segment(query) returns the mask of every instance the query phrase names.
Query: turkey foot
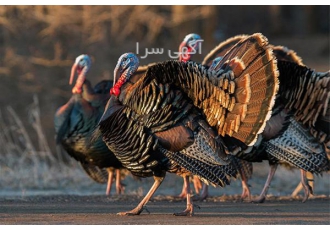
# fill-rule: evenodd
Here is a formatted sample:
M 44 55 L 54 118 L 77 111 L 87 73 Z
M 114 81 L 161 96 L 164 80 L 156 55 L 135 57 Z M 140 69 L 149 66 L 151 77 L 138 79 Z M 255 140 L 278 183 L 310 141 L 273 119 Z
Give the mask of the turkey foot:
M 270 168 L 268 176 L 266 182 L 262 191 L 258 198 L 254 200 L 251 201 L 254 203 L 263 203 L 265 201 L 268 190 L 270 186 L 271 181 L 275 173 L 277 168 L 277 164 L 273 165 L 270 165 Z
M 310 194 L 313 194 L 313 189 L 307 182 L 306 173 L 307 172 L 301 169 L 300 172 L 301 170 L 301 183 L 303 187 L 304 191 L 305 195 L 304 193 L 304 197 L 302 201 L 304 203 L 305 203 L 309 197 Z
M 187 207 L 183 212 L 175 213 L 172 215 L 179 216 L 187 216 L 189 214 L 191 216 L 195 215 L 194 214 L 194 205 L 192 204 L 187 204 Z
M 124 216 L 129 216 L 138 215 L 144 211 L 144 210 L 148 212 L 149 215 L 150 213 L 146 206 L 142 206 L 142 208 L 138 206 L 137 207 L 130 211 L 126 212 L 121 212 L 117 213 L 117 215 Z
M 184 186 L 186 190 L 187 198 L 187 207 L 183 212 L 175 213 L 172 215 L 179 216 L 187 216 L 189 214 L 191 216 L 195 215 L 194 214 L 194 206 L 192 202 L 191 195 L 189 192 L 190 191 L 189 176 L 185 176 L 183 177 L 184 181 Z M 199 206 L 198 207 L 199 209 Z
M 124 212 L 120 212 L 116 214 L 122 216 L 127 215 L 125 216 L 132 215 L 138 215 L 144 210 L 146 210 L 150 215 L 150 213 L 145 206 L 146 204 L 147 203 L 158 188 L 164 179 L 165 178 L 165 174 L 163 171 L 163 175 L 159 176 L 154 176 L 154 183 L 146 195 L 142 200 L 137 206 L 137 207 L 133 209 L 130 211 Z
M 306 172 L 306 176 L 308 184 L 311 188 L 311 193 L 309 197 L 312 197 L 313 195 L 314 179 L 314 177 L 312 173 L 310 172 Z M 295 198 L 298 194 L 303 188 L 302 182 L 301 181 L 293 192 L 292 191 L 291 197 Z
M 188 216 L 189 213 L 189 216 L 193 216 L 194 214 L 194 207 L 197 207 L 199 209 L 201 208 L 197 205 L 191 203 L 187 203 L 187 207 L 183 212 L 175 213 L 172 215 L 179 216 Z M 189 195 L 190 197 L 190 194 Z

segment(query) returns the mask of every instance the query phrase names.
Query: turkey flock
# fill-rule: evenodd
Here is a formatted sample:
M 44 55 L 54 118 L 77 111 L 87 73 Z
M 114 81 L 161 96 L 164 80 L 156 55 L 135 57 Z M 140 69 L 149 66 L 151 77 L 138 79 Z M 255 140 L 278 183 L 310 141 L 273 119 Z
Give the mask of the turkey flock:
M 125 53 L 120 56 L 114 71 L 113 80 L 103 80 L 93 87 L 87 78 L 91 63 L 90 57 L 84 54 L 77 57 L 71 70 L 70 85 L 77 75 L 71 98 L 56 111 L 54 121 L 56 136 L 56 143 L 62 146 L 69 155 L 79 162 L 87 174 L 98 183 L 107 183 L 106 195 L 110 195 L 112 184 L 115 176 L 116 194 L 124 193 L 123 177 L 130 174 L 136 178 L 153 177 L 154 182 L 148 193 L 133 210 L 117 213 L 121 215 L 138 215 L 144 210 L 147 203 L 162 183 L 167 172 L 183 177 L 182 193 L 178 196 L 186 199 L 186 209 L 173 215 L 181 216 L 194 215 L 194 206 L 190 186 L 192 180 L 199 200 L 208 197 L 208 186 L 221 187 L 230 186 L 231 180 L 240 178 L 242 185 L 242 193 L 241 198 L 260 203 L 265 201 L 267 192 L 278 165 L 299 169 L 301 173 L 300 183 L 295 192 L 302 188 L 304 192 L 304 203 L 313 192 L 313 177 L 330 171 L 330 138 L 329 133 L 330 123 L 330 72 L 318 72 L 303 64 L 302 59 L 293 51 L 283 46 L 276 46 L 269 43 L 267 38 L 259 32 L 251 35 L 239 35 L 222 42 L 206 55 L 202 63 L 192 61 L 192 50 L 196 51 L 201 37 L 196 34 L 188 34 L 179 46 L 179 60 L 172 59 L 139 67 L 139 57 L 133 53 Z M 269 174 L 263 189 L 257 199 L 252 200 L 248 182 L 252 175 L 254 162 L 269 161 Z

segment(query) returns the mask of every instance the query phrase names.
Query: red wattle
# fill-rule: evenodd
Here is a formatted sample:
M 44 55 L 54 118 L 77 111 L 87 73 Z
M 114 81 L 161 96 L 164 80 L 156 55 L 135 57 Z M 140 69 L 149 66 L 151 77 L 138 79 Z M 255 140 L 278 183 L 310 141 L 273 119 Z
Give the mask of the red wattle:
M 110 94 L 111 95 L 119 96 L 120 92 L 120 89 L 118 87 L 114 86 L 112 89 L 111 87 Z
M 192 50 L 192 49 L 189 45 L 187 48 L 187 53 L 184 53 L 180 55 L 180 58 L 182 62 L 185 62 L 190 61 L 191 55 L 190 54 Z
M 122 77 L 119 78 L 117 82 L 114 86 L 110 91 L 110 95 L 120 96 L 119 95 L 120 93 L 120 89 L 122 85 L 126 82 L 126 78 L 122 76 Z

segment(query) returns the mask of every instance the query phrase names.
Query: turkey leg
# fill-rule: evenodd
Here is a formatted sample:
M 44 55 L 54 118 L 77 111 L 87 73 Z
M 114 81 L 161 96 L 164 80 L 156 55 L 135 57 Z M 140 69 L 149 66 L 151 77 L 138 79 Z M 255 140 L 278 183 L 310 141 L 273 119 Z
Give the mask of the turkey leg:
M 173 214 L 176 216 L 187 216 L 189 214 L 191 216 L 193 216 L 194 212 L 194 209 L 191 197 L 190 190 L 189 176 L 185 176 L 183 177 L 184 181 L 184 187 L 186 190 L 187 205 L 186 209 L 182 212 L 176 213 Z
M 314 177 L 312 173 L 308 172 L 307 171 L 306 176 L 309 186 L 312 188 L 313 191 L 314 187 Z M 295 190 L 292 192 L 291 197 L 296 197 L 303 187 L 302 183 L 300 182 L 297 186 Z
M 270 168 L 268 176 L 265 184 L 263 189 L 261 193 L 257 199 L 253 200 L 253 202 L 259 203 L 263 203 L 265 200 L 268 190 L 270 186 L 271 181 L 275 173 L 277 168 L 277 164 L 273 165 L 270 165 Z
M 155 192 L 161 184 L 165 177 L 165 172 L 164 175 L 161 177 L 154 176 L 154 183 L 147 194 L 146 195 L 142 200 L 137 206 L 137 207 L 133 209 L 130 211 L 124 212 L 120 212 L 116 214 L 119 215 L 138 215 L 145 209 L 145 205 L 150 199 Z
M 123 185 L 121 182 L 121 178 L 120 169 L 116 169 L 116 193 L 119 194 L 123 194 L 124 192 L 125 187 Z
M 242 172 L 241 175 L 242 179 L 241 177 L 242 183 L 241 181 L 242 185 L 242 189 L 241 200 L 244 200 L 247 196 L 248 198 L 248 200 L 251 201 L 251 195 L 249 187 L 247 180 L 248 182 L 248 180 L 244 174 Z
M 310 194 L 313 194 L 313 190 L 311 186 L 307 183 L 306 184 L 307 180 L 306 175 L 306 171 L 301 169 L 300 172 L 301 170 L 301 183 L 303 187 L 305 193 L 304 197 L 302 201 L 303 203 L 306 202 Z
M 106 191 L 106 195 L 110 195 L 111 187 L 112 187 L 113 177 L 114 175 L 112 174 L 114 174 L 112 169 L 111 168 L 107 168 L 108 174 L 108 179 Z

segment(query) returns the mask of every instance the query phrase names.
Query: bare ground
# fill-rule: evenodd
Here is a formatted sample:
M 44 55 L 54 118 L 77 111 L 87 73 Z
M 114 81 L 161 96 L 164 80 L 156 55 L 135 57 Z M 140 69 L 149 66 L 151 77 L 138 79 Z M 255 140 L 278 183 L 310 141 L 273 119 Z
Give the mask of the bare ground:
M 233 180 L 231 185 L 221 188 L 208 187 L 210 196 L 206 201 L 198 201 L 194 203 L 201 208 L 195 208 L 195 215 L 191 217 L 181 217 L 173 216 L 173 213 L 183 211 L 185 207 L 185 200 L 174 198 L 182 189 L 182 178 L 172 174 L 168 174 L 163 183 L 147 205 L 150 215 L 145 211 L 139 216 L 117 216 L 116 213 L 133 209 L 147 192 L 150 188 L 153 181 L 151 177 L 137 181 L 129 176 L 124 180 L 126 187 L 124 195 L 112 195 L 108 197 L 104 196 L 106 184 L 97 184 L 87 177 L 83 172 L 71 169 L 72 173 L 67 175 L 65 170 L 57 176 L 63 179 L 46 181 L 40 186 L 27 186 L 30 180 L 11 177 L 11 183 L 5 173 L 1 179 L 0 200 L 0 224 L 5 225 L 145 225 L 182 225 L 186 224 L 197 225 L 304 225 L 316 224 L 330 225 L 330 174 L 326 173 L 322 176 L 316 176 L 315 180 L 314 197 L 310 197 L 306 203 L 302 203 L 302 191 L 296 198 L 291 198 L 290 195 L 299 181 L 300 174 L 298 170 L 289 170 L 280 166 L 269 189 L 269 194 L 265 203 L 261 204 L 242 202 L 239 199 L 242 189 L 240 180 Z M 264 163 L 255 165 L 253 177 L 249 181 L 253 198 L 257 197 L 263 186 L 267 176 L 268 164 Z M 111 194 L 115 193 L 113 186 Z M 31 175 L 30 171 L 25 174 Z M 21 184 L 16 184 L 19 180 Z
M 185 201 L 171 196 L 166 196 L 158 195 L 151 199 L 147 206 L 150 214 L 145 211 L 139 216 L 120 216 L 116 215 L 117 212 L 130 210 L 140 201 L 141 197 L 129 195 L 114 195 L 110 197 L 103 195 L 80 196 L 76 195 L 56 195 L 52 196 L 32 196 L 23 198 L 15 197 L 0 198 L 0 223 L 6 225 L 28 225 L 32 224 L 37 225 L 43 224 L 52 225 L 184 225 L 188 224 L 193 225 L 304 225 L 330 225 L 330 196 L 316 196 L 305 203 L 301 203 L 301 197 L 294 199 L 287 197 L 281 197 L 269 196 L 267 201 L 263 204 L 259 204 L 247 202 L 240 202 L 238 196 L 213 196 L 204 201 L 199 201 L 193 202 L 201 208 L 195 207 L 195 215 L 192 217 L 180 217 L 172 215 L 175 212 L 182 211 L 185 207 Z

